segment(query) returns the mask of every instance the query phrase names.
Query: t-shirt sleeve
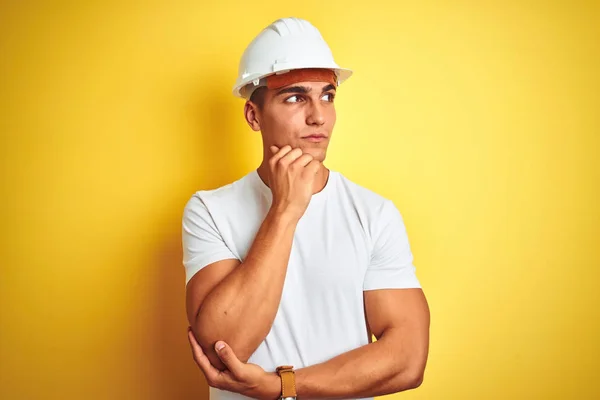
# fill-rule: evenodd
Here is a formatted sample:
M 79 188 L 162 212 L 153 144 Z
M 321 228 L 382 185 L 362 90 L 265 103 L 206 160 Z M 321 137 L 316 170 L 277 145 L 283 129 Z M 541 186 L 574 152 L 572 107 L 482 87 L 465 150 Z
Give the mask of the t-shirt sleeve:
M 420 288 L 421 286 L 415 272 L 416 268 L 413 264 L 413 257 L 403 219 L 399 211 L 391 200 L 386 200 L 377 218 L 373 235 L 373 247 L 370 264 L 366 272 L 363 285 L 363 290 L 406 288 Z
M 235 259 L 237 258 L 226 245 L 208 209 L 198 194 L 194 194 L 185 206 L 182 219 L 182 231 L 183 263 L 186 274 L 186 285 L 193 276 L 197 272 L 209 264 L 226 259 Z

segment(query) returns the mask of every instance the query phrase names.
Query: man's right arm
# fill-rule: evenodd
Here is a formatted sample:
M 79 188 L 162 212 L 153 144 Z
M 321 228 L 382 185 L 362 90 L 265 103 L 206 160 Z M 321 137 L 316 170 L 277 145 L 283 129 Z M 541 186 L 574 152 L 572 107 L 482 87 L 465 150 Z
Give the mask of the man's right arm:
M 230 257 L 207 265 L 196 272 L 187 284 L 186 303 L 188 319 L 197 340 L 213 365 L 222 371 L 225 367 L 214 350 L 214 345 L 219 339 L 227 342 L 242 361 L 246 362 L 269 333 L 279 307 L 296 227 L 310 200 L 316 175 L 323 165 L 308 154 L 303 154 L 300 148 L 292 149 L 289 145 L 279 149 L 274 146 L 270 149 L 274 154 L 269 161 L 269 182 L 273 197 L 272 205 L 257 233 L 245 259 L 242 263 Z M 210 255 L 218 242 L 204 240 L 208 232 L 196 237 L 201 243 L 197 245 L 207 250 Z M 213 229 L 211 233 L 212 241 L 219 234 Z
M 279 306 L 288 265 L 297 219 L 290 215 L 272 208 L 268 213 L 258 232 L 244 262 L 234 259 L 222 260 L 209 265 L 197 272 L 188 283 L 186 291 L 186 302 L 188 319 L 199 343 L 214 366 L 221 370 L 225 368 L 214 350 L 214 344 L 219 340 L 223 340 L 229 344 L 241 360 L 246 362 L 270 331 Z

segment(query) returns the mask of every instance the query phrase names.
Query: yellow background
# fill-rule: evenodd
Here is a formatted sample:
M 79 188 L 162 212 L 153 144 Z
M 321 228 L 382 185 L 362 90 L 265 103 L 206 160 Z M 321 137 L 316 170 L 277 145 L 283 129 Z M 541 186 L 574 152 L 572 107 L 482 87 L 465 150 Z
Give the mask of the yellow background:
M 260 135 L 247 128 L 242 116 L 243 101 L 230 95 L 242 50 L 261 29 L 279 17 L 296 16 L 312 20 L 328 41 L 338 63 L 356 72 L 340 89 L 337 98 L 338 120 L 326 164 L 362 185 L 394 200 L 404 217 L 420 278 L 430 304 L 432 315 L 430 355 L 422 387 L 393 397 L 410 399 L 599 399 L 600 319 L 600 227 L 600 116 L 600 13 L 597 3 L 496 1 L 476 2 L 355 2 L 348 1 L 180 2 L 68 2 L 14 1 L 0 5 L 1 253 L 0 304 L 0 399 L 188 399 L 206 396 L 207 388 L 191 358 L 187 344 L 180 228 L 183 205 L 196 190 L 221 186 L 242 176 L 260 163 Z

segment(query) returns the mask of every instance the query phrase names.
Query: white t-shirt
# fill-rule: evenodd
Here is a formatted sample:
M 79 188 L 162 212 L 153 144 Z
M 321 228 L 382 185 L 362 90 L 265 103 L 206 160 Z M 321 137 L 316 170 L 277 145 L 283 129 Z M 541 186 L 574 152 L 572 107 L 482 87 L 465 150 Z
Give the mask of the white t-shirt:
M 274 372 L 278 365 L 292 365 L 297 369 L 324 362 L 338 355 L 369 343 L 368 332 L 364 314 L 363 291 L 390 288 L 421 288 L 416 276 L 411 250 L 402 217 L 393 202 L 351 181 L 338 172 L 331 170 L 325 189 L 312 196 L 308 207 L 296 228 L 280 305 L 270 332 L 248 361 L 259 365 L 268 372 Z M 195 193 L 185 206 L 182 220 L 183 256 L 187 283 L 195 273 L 207 265 L 220 260 L 231 258 L 244 260 L 253 242 L 254 238 L 272 203 L 272 193 L 254 170 L 237 181 L 213 190 L 202 190 Z M 211 400 L 249 399 L 242 395 L 210 387 Z

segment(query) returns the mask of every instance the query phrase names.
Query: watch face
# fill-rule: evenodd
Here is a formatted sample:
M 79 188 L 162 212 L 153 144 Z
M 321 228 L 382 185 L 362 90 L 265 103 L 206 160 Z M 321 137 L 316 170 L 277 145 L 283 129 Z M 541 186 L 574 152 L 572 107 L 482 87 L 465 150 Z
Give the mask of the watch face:
M 280 399 L 285 400 L 296 400 L 296 397 L 283 397 Z

